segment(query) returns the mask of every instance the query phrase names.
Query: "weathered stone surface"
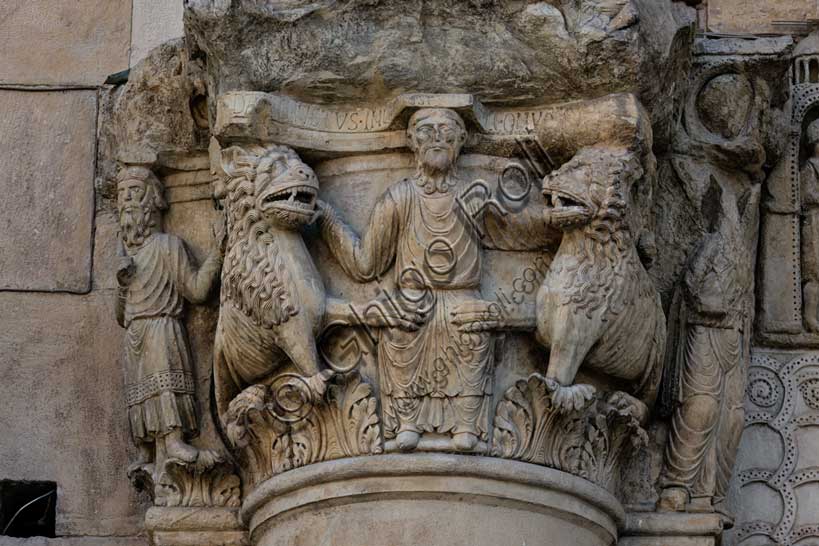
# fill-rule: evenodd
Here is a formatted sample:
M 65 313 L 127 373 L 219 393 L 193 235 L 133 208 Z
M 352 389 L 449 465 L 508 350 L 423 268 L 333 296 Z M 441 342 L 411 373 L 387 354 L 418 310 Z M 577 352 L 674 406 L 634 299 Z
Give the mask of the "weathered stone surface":
M 4 536 L 0 536 L 0 546 L 149 546 L 147 537 L 137 536 L 133 537 L 105 536 L 101 537 L 91 536 L 48 538 L 44 537 L 17 538 Z
M 716 546 L 720 544 L 723 530 L 723 522 L 720 516 L 716 514 L 696 514 L 654 513 L 634 512 L 627 514 L 618 544 L 620 546 Z
M 0 290 L 34 290 L 84 293 L 91 289 L 91 263 L 94 204 L 95 128 L 97 109 L 96 93 L 92 91 L 33 92 L 0 90 L 0 148 L 3 152 L 0 162 L 0 187 L 4 196 L 0 208 Z
M 0 293 L 0 380 L 0 397 L 3 401 L 3 416 L 0 420 L 0 471 L 6 479 L 53 480 L 58 484 L 57 535 L 132 536 L 140 533 L 139 498 L 131 488 L 124 470 L 128 465 L 128 431 L 122 375 L 119 360 L 122 339 L 111 313 L 117 296 L 112 291 L 97 291 L 91 295 Z
M 707 4 L 708 30 L 715 32 L 740 34 L 782 33 L 787 33 L 788 29 L 774 25 L 774 22 L 801 22 L 819 17 L 815 0 L 776 0 L 772 1 L 758 0 L 708 0 Z
M 134 535 L 140 500 L 124 486 L 127 446 L 121 343 L 133 357 L 125 368 L 141 373 L 174 347 L 184 364 L 185 385 L 159 387 L 130 407 L 172 392 L 187 395 L 185 411 L 163 407 L 164 417 L 188 419 L 134 438 L 165 465 L 140 465 L 158 488 L 144 526 L 154 546 L 389 543 L 475 545 L 553 542 L 598 545 L 661 546 L 714 546 L 722 530 L 720 511 L 742 424 L 742 396 L 753 329 L 755 270 L 767 271 L 762 309 L 775 309 L 781 282 L 799 295 L 798 223 L 813 217 L 813 203 L 799 203 L 801 122 L 783 123 L 789 105 L 808 113 L 818 89 L 786 85 L 788 39 L 699 39 L 692 49 L 695 0 L 410 1 L 384 0 L 134 0 L 133 68 L 127 86 L 99 90 L 95 271 L 84 261 L 87 296 L 0 293 L 0 304 L 23 315 L 1 319 L 0 396 L 16 418 L 0 424 L 0 437 L 20 437 L 22 442 L 0 448 L 1 472 L 60 483 L 59 533 Z M 810 510 L 817 494 L 810 411 L 818 408 L 812 356 L 792 364 L 754 363 L 749 389 L 753 413 L 800 455 L 751 436 L 752 462 L 741 457 L 739 480 L 756 494 L 739 519 L 744 538 L 761 529 L 773 541 L 789 544 L 816 533 Z M 125 343 L 111 321 L 117 288 L 128 284 L 130 266 L 117 248 L 121 216 L 112 214 L 117 160 L 151 167 L 171 209 L 140 227 L 184 238 L 198 264 L 214 259 L 212 221 L 226 216 L 230 235 L 218 306 L 202 282 L 190 310 L 161 308 L 161 297 L 188 287 L 165 255 L 138 262 L 146 282 L 133 288 L 130 305 L 156 297 Z M 48 220 L 7 214 L 17 247 L 60 212 L 77 210 L 76 202 L 50 203 L 28 185 L 33 175 L 64 181 L 49 139 L 31 148 L 24 115 L 9 116 L 13 137 L 24 133 L 24 163 L 1 187 L 10 196 L 40 200 Z M 768 211 L 791 222 L 765 224 L 774 268 L 755 268 L 760 194 L 769 196 Z M 238 479 L 218 454 L 229 443 L 244 480 L 243 524 L 232 510 L 212 510 L 202 505 L 239 505 Z M 162 36 L 173 36 L 184 4 L 188 37 L 148 51 Z M 171 323 L 177 334 L 147 336 L 141 326 Z M 788 132 L 790 159 L 762 184 L 782 153 Z M 132 255 L 144 251 L 143 241 L 122 229 Z M 800 328 L 784 345 L 819 342 Z M 779 523 L 766 518 L 780 496 L 784 507 Z M 148 207 L 146 202 L 121 200 L 122 213 Z M 622 515 L 626 499 L 633 508 L 672 512 Z M 811 251 L 802 251 L 802 268 L 817 261 Z M 653 403 L 663 367 L 662 404 Z M 32 402 L 48 408 L 46 418 L 29 410 Z M 803 78 L 814 77 L 808 52 Z M 431 296 L 430 308 L 408 294 Z M 611 486 L 619 501 L 592 485 Z M 794 304 L 791 313 L 801 325 L 801 306 Z M 60 275 L 62 263 L 41 270 Z
M 550 543 L 589 546 L 608 546 L 613 543 L 624 514 L 615 499 L 604 490 L 568 474 L 514 461 L 440 454 L 426 455 L 391 455 L 326 462 L 294 470 L 271 480 L 247 499 L 242 511 L 255 545 L 270 546 L 281 544 L 321 544 L 325 539 L 335 546 L 358 546 L 365 536 L 370 543 L 402 546 L 430 545 L 485 546 L 500 544 L 542 544 L 546 535 Z
M 183 36 L 184 32 L 183 23 L 183 9 L 184 3 L 180 1 L 156 0 L 133 0 L 133 14 L 131 38 L 130 66 L 135 66 L 148 55 L 150 51 L 163 43 Z
M 693 51 L 695 55 L 717 55 L 746 56 L 750 55 L 759 56 L 769 56 L 783 58 L 794 45 L 794 37 L 787 36 L 743 37 L 739 40 L 716 36 L 702 36 L 696 40 Z
M 799 352 L 756 349 L 750 362 L 745 404 L 746 418 L 730 499 L 737 513 L 735 528 L 727 534 L 726 545 L 750 544 L 755 539 L 786 545 L 805 543 L 815 539 L 819 522 L 816 509 L 819 498 L 819 484 L 816 480 L 816 468 L 819 464 L 816 410 L 819 406 L 819 353 L 812 351 Z
M 166 156 L 188 152 L 198 148 L 206 149 L 208 141 L 206 129 L 207 125 L 207 114 L 202 115 L 198 125 L 193 113 L 206 110 L 206 93 L 202 60 L 191 60 L 181 39 L 163 43 L 131 70 L 128 82 L 115 99 L 112 122 L 114 146 L 117 159 L 130 163 L 151 163 Z
M 194 367 L 183 317 L 186 302 L 195 304 L 204 303 L 218 279 L 224 252 L 225 226 L 221 223 L 213 227 L 207 258 L 197 266 L 182 238 L 161 231 L 162 216 L 168 205 L 163 186 L 152 170 L 144 166 L 125 164 L 117 176 L 117 198 L 120 226 L 116 273 L 118 288 L 116 320 L 127 332 L 123 361 L 126 381 L 127 410 L 133 440 L 141 455 L 129 469 L 129 475 L 139 488 L 149 490 L 155 505 L 191 507 L 214 506 L 238 506 L 240 502 L 240 480 L 233 472 L 233 466 L 218 450 L 193 447 L 190 442 L 199 435 Z
M 792 53 L 789 83 L 790 99 L 783 109 L 782 128 L 788 128 L 780 138 L 782 152 L 767 177 L 760 238 L 759 299 L 758 337 L 771 346 L 815 348 L 819 345 L 819 233 L 816 220 L 819 207 L 819 122 L 815 121 L 816 108 L 819 103 L 819 33 L 815 32 L 799 43 Z
M 736 74 L 723 74 L 715 77 L 707 82 L 697 98 L 696 104 L 699 117 L 707 130 L 729 140 L 736 138 L 747 122 L 747 118 L 753 105 L 754 91 L 749 81 L 744 76 Z
M 127 69 L 130 42 L 131 20 L 131 0 L 79 0 L 68 2 L 54 2 L 50 0 L 4 0 L 0 9 L 0 51 L 4 52 L 0 66 L 0 83 L 29 84 L 72 84 L 101 85 L 108 75 Z
M 247 534 L 239 519 L 237 509 L 219 508 L 168 508 L 152 507 L 146 512 L 145 525 L 154 546 L 188 546 L 194 543 L 198 546 L 244 546 L 248 545 Z
M 389 99 L 407 90 L 434 93 L 473 93 L 483 101 L 509 104 L 544 103 L 594 97 L 613 92 L 646 90 L 650 109 L 671 90 L 666 73 L 675 73 L 676 62 L 686 56 L 685 46 L 692 36 L 686 30 L 693 20 L 694 10 L 681 3 L 667 1 L 596 0 L 547 2 L 374 2 L 354 0 L 309 2 L 263 3 L 248 1 L 197 0 L 187 3 L 186 30 L 208 55 L 211 91 L 214 96 L 233 90 L 280 92 L 311 102 L 351 103 Z M 234 47 L 240 40 L 244 47 Z

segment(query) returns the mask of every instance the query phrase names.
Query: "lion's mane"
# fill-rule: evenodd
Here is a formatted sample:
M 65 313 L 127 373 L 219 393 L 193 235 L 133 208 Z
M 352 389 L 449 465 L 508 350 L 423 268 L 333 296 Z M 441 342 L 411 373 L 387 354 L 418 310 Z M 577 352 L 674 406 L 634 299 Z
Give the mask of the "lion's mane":
M 612 314 L 618 314 L 634 302 L 643 286 L 648 286 L 641 277 L 645 275 L 635 248 L 627 216 L 627 203 L 628 193 L 633 183 L 644 174 L 638 159 L 628 152 L 601 148 L 588 148 L 581 151 L 559 171 L 574 170 L 582 171 L 574 174 L 590 178 L 590 187 L 595 186 L 585 197 L 596 207 L 592 219 L 583 229 L 584 234 L 577 266 L 566 268 L 566 295 L 563 303 L 590 314 L 603 306 Z
M 265 147 L 253 145 L 244 148 L 235 146 L 224 151 L 222 167 L 226 175 L 225 185 L 228 235 L 227 250 L 223 268 L 221 300 L 223 304 L 229 302 L 253 320 L 254 324 L 268 328 L 283 323 L 298 312 L 298 308 L 292 296 L 294 292 L 288 270 L 285 266 L 274 234 L 256 206 L 256 193 L 283 173 L 288 159 L 298 158 L 294 151 L 284 146 Z

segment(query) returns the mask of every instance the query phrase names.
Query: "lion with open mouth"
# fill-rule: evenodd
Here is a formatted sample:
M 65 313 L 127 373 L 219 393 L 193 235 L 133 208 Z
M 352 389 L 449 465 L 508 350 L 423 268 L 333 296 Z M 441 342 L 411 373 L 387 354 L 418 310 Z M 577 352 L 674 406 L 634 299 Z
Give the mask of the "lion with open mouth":
M 619 389 L 609 401 L 643 421 L 655 398 L 660 381 L 666 333 L 665 319 L 658 293 L 640 260 L 627 220 L 628 197 L 633 183 L 643 177 L 643 170 L 636 156 L 628 150 L 601 148 L 584 148 L 557 171 L 544 177 L 543 194 L 547 202 L 546 221 L 563 232 L 562 241 L 537 296 L 537 339 L 551 350 L 545 381 L 551 390 L 554 405 L 564 411 L 581 408 L 596 392 L 591 385 L 575 384 L 575 376 L 581 368 L 593 375 L 603 376 Z
M 315 173 L 288 146 L 232 146 L 223 152 L 222 167 L 227 177 L 215 194 L 225 202 L 229 234 L 222 274 L 220 311 L 215 340 L 214 363 L 216 405 L 219 418 L 226 421 L 230 403 L 242 389 L 258 383 L 266 384 L 289 366 L 295 368 L 316 395 L 321 395 L 332 371 L 321 369 L 319 355 L 315 342 L 323 321 L 326 308 L 326 298 L 324 284 L 302 239 L 300 229 L 312 222 L 316 214 L 319 185 Z

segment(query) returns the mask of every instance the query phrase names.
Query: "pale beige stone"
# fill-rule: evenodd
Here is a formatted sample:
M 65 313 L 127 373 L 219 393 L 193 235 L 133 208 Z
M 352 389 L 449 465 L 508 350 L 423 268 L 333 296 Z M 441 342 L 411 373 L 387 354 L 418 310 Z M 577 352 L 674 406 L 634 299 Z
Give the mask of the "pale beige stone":
M 0 83 L 29 84 L 72 84 L 101 85 L 108 75 L 127 69 L 130 43 L 131 17 L 131 0 L 73 0 L 69 2 L 55 2 L 51 0 L 4 0 L 0 6 L 0 49 L 2 56 L 0 63 Z
M 111 313 L 117 295 L 111 291 L 97 291 L 91 295 L 0 293 L 0 396 L 3 412 L 0 422 L 0 474 L 4 478 L 54 481 L 58 484 L 57 535 L 135 536 L 140 531 L 139 498 L 128 482 L 125 471 L 128 465 L 128 432 L 122 374 L 119 362 L 122 337 Z
M 148 55 L 150 51 L 164 42 L 183 36 L 183 11 L 184 3 L 180 1 L 158 0 L 133 0 L 133 14 L 131 40 L 130 66 L 134 66 Z
M 141 155 L 164 180 L 172 206 L 164 230 L 194 233 L 200 246 L 208 244 L 208 175 L 200 156 L 210 136 L 215 199 L 228 226 L 227 256 L 223 267 L 218 326 L 210 310 L 198 309 L 189 323 L 198 361 L 214 363 L 215 418 L 244 480 L 243 519 L 253 546 L 330 544 L 459 545 L 562 543 L 611 546 L 622 533 L 626 544 L 713 545 L 720 539 L 722 518 L 691 513 L 719 509 L 741 419 L 738 409 L 678 415 L 669 441 L 662 420 L 650 436 L 643 430 L 663 376 L 663 409 L 674 412 L 686 399 L 703 395 L 735 407 L 744 387 L 744 374 L 715 374 L 726 387 L 675 389 L 716 361 L 740 371 L 750 345 L 758 201 L 764 166 L 777 162 L 775 136 L 762 135 L 772 96 L 784 104 L 786 95 L 771 44 L 737 47 L 738 57 L 771 56 L 764 67 L 742 59 L 692 60 L 693 9 L 669 0 L 555 0 L 548 2 L 463 2 L 187 0 L 185 17 L 196 60 L 179 42 L 159 47 L 133 72 L 115 107 L 120 149 Z M 625 495 L 619 483 L 641 482 L 643 493 L 654 488 L 664 445 L 713 478 L 713 451 L 704 458 L 690 448 L 719 441 L 720 484 L 667 483 L 662 509 L 678 511 L 624 524 L 618 502 L 597 486 Z M 239 530 L 229 537 L 183 518 L 152 530 L 155 544 L 199 544 L 243 539 Z M 348 367 L 326 351 L 326 326 L 344 330 L 338 345 L 352 347 L 350 331 L 378 334 Z M 532 197 L 515 210 L 504 187 L 508 173 L 529 182 Z M 429 292 L 434 303 L 395 308 L 396 288 Z M 625 449 L 641 444 L 656 462 L 622 471 Z M 714 430 L 674 436 L 675 430 L 722 415 L 729 417 Z M 510 287 L 515 310 L 498 313 L 501 286 Z M 712 350 L 686 347 L 703 338 L 725 345 Z M 634 506 L 654 508 L 656 491 L 635 499 Z M 474 201 L 457 201 L 472 184 L 481 191 Z M 196 441 L 196 448 L 215 449 L 220 442 L 211 437 Z M 540 269 L 521 269 L 535 256 L 542 258 Z M 453 267 L 440 273 L 430 255 Z M 471 453 L 469 459 L 426 451 Z M 685 490 L 697 492 L 697 502 L 686 503 Z M 693 49 L 717 57 L 722 48 Z
M 649 513 L 637 512 L 627 514 L 618 544 L 620 546 L 715 546 L 720 543 L 720 538 L 723 531 L 723 523 L 720 515 L 711 513 Z
M 544 537 L 549 537 L 549 543 L 579 546 L 610 546 L 616 538 L 618 525 L 622 525 L 623 513 L 619 503 L 604 490 L 569 474 L 525 463 L 489 458 L 439 454 L 413 454 L 354 458 L 315 464 L 288 472 L 270 480 L 247 497 L 241 516 L 248 524 L 252 543 L 261 546 L 327 543 L 336 546 L 360 546 L 365 536 L 368 544 L 388 544 L 392 546 L 442 545 L 463 546 L 486 546 L 502 544 L 544 544 Z
M 136 536 L 130 537 L 92 536 L 50 538 L 42 537 L 19 538 L 13 537 L 0 536 L 0 546 L 148 546 L 148 542 L 147 537 Z
M 150 536 L 153 546 L 244 546 L 248 545 L 247 534 L 238 517 L 238 510 L 234 508 L 182 508 L 152 507 L 147 512 L 145 518 L 145 526 Z
M 84 293 L 91 289 L 91 264 L 94 205 L 94 179 L 97 100 L 95 91 L 32 92 L 0 90 L 0 187 L 4 196 L 0 204 L 0 290 L 34 290 Z
M 239 478 L 232 474 L 232 466 L 217 450 L 196 448 L 189 443 L 199 434 L 194 368 L 183 320 L 184 302 L 205 303 L 221 269 L 224 244 L 224 226 L 215 226 L 207 257 L 199 267 L 195 264 L 182 238 L 161 232 L 162 214 L 168 207 L 163 186 L 150 169 L 141 165 L 125 165 L 117 176 L 117 198 L 121 240 L 117 255 L 117 271 L 118 297 L 116 309 L 117 322 L 127 331 L 124 355 L 128 413 L 133 440 L 140 452 L 139 458 L 129 469 L 129 476 L 141 487 L 150 490 L 155 504 L 165 506 L 239 506 Z
M 707 0 L 707 12 L 708 30 L 714 32 L 744 34 L 767 33 L 777 33 L 788 34 L 791 30 L 773 25 L 775 21 L 801 22 L 819 17 L 819 8 L 814 0 Z

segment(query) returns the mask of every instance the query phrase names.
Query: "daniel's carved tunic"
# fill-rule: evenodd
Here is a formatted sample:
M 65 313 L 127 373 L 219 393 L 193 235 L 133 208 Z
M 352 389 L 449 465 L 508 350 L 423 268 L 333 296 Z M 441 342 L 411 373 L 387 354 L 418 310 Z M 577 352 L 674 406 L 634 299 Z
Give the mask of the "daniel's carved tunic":
M 221 262 L 218 254 L 211 255 L 198 270 L 193 265 L 183 242 L 175 236 L 162 233 L 154 233 L 134 253 L 135 273 L 124 293 L 123 326 L 127 328 L 125 345 L 126 393 L 131 430 L 135 441 L 150 441 L 175 429 L 182 429 L 187 435 L 195 434 L 197 430 L 191 358 L 184 326 L 181 321 L 185 299 L 195 303 L 204 301 L 220 270 Z
M 462 210 L 456 198 L 461 184 L 450 179 L 451 188 L 430 188 L 413 179 L 404 179 L 389 189 L 376 203 L 365 234 L 360 239 L 335 218 L 330 217 L 324 222 L 325 239 L 338 249 L 334 253 L 347 273 L 360 282 L 368 282 L 381 276 L 395 263 L 394 274 L 399 296 L 404 295 L 412 301 L 424 299 L 422 306 L 430 309 L 428 320 L 417 332 L 406 332 L 394 327 L 384 331 L 378 346 L 378 364 L 382 394 L 384 398 L 384 425 L 388 438 L 402 431 L 450 433 L 470 432 L 485 440 L 488 432 L 488 416 L 492 376 L 494 341 L 490 333 L 461 333 L 452 322 L 451 312 L 459 303 L 480 298 L 481 244 L 467 216 L 472 212 Z

